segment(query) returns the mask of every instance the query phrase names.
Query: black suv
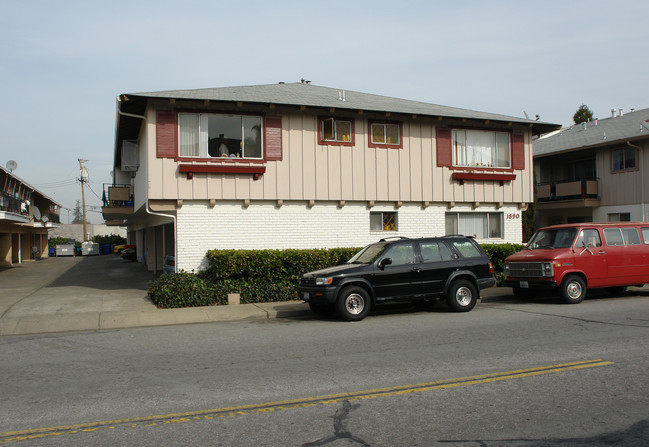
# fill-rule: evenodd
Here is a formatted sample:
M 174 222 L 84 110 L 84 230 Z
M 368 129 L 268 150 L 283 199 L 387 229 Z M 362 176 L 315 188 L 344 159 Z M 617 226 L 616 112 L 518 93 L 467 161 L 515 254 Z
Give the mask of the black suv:
M 381 240 L 362 249 L 345 264 L 307 273 L 302 276 L 298 290 L 300 299 L 308 303 L 312 311 L 321 316 L 337 311 L 344 320 L 355 321 L 363 319 L 375 304 L 391 301 L 415 301 L 424 302 L 444 297 L 452 310 L 459 312 L 471 311 L 479 298 L 479 290 L 496 285 L 492 265 L 484 250 L 471 238 L 463 236 L 446 236 L 431 238 L 411 239 L 402 237 Z

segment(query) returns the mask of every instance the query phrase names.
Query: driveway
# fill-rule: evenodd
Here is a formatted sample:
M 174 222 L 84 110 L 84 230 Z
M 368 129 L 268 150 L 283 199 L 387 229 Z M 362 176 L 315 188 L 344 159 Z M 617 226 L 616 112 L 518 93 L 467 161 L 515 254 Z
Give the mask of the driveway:
M 178 309 L 157 309 L 147 296 L 149 282 L 155 279 L 155 275 L 138 262 L 126 261 L 115 255 L 102 256 L 56 257 L 27 262 L 10 268 L 0 268 L 0 335 L 16 335 L 83 330 L 94 330 L 238 320 L 277 318 L 299 315 L 310 315 L 308 307 L 301 302 L 247 304 L 228 306 L 213 306 Z

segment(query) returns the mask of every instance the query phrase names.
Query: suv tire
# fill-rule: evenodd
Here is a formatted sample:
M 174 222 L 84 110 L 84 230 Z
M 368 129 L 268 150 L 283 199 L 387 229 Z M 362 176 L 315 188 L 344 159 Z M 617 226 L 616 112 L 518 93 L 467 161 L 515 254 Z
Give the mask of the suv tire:
M 467 280 L 456 280 L 451 283 L 447 295 L 447 303 L 452 310 L 456 312 L 469 312 L 476 304 L 478 295 L 477 290 L 474 284 Z
M 344 319 L 348 321 L 360 321 L 367 315 L 370 309 L 371 303 L 369 295 L 365 289 L 359 286 L 349 286 L 342 289 L 339 294 L 336 304 L 336 308 L 339 315 Z

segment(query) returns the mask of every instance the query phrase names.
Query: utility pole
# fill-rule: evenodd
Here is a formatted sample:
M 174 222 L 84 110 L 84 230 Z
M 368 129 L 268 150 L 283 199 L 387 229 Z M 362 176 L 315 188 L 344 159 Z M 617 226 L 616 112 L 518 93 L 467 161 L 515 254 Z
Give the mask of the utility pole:
M 86 241 L 88 233 L 87 234 L 86 217 L 86 211 L 85 198 L 84 183 L 88 181 L 88 175 L 87 168 L 83 164 L 88 160 L 78 159 L 80 167 L 80 178 L 82 197 L 83 226 L 83 240 Z

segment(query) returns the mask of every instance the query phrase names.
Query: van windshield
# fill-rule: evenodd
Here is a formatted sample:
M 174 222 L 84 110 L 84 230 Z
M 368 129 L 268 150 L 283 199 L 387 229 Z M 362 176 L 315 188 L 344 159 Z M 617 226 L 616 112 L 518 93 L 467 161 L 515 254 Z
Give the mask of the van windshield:
M 564 229 L 556 229 L 540 230 L 534 235 L 525 248 L 530 250 L 537 249 L 544 249 L 567 248 L 571 246 L 577 233 L 577 229 L 571 228 L 566 228 Z

